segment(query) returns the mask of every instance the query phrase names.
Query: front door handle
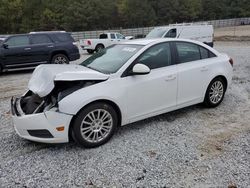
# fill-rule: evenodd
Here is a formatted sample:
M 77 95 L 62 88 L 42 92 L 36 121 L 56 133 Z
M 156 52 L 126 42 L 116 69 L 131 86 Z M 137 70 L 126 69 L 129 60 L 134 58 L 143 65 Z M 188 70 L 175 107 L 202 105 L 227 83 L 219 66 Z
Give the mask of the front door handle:
M 53 45 L 49 45 L 48 48 L 53 48 L 54 46 Z
M 165 81 L 169 81 L 174 80 L 176 79 L 176 75 L 170 75 L 166 77 L 165 80 Z
M 31 50 L 31 48 L 27 47 L 28 48 L 24 48 L 24 50 Z
M 208 68 L 205 66 L 201 68 L 202 73 L 203 72 L 208 71 Z

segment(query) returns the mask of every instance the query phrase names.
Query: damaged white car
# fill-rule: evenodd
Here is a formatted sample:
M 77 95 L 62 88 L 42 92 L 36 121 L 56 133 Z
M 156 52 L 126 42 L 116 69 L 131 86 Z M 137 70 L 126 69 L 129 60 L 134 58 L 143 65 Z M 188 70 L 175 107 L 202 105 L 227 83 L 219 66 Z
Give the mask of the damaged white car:
M 150 117 L 199 103 L 203 103 L 210 107 L 218 106 L 222 101 L 227 88 L 231 81 L 233 61 L 227 55 L 222 54 L 202 43 L 183 39 L 146 39 L 142 40 L 134 40 L 111 46 L 95 54 L 79 65 L 41 65 L 36 68 L 29 82 L 28 90 L 21 98 L 11 98 L 11 109 L 16 132 L 23 138 L 34 141 L 48 143 L 67 143 L 71 137 L 78 143 L 86 147 L 95 147 L 105 143 L 111 138 L 117 127 Z

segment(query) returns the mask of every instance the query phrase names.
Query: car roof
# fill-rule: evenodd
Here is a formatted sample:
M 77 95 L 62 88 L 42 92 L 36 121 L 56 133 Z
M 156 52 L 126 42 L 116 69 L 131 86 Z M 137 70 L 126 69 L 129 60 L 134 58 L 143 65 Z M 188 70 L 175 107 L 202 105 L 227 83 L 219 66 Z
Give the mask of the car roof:
M 6 38 L 14 36 L 25 36 L 30 35 L 45 34 L 59 34 L 57 33 L 66 34 L 70 34 L 70 33 L 63 31 L 41 31 L 37 32 L 33 32 L 20 34 L 13 34 L 5 36 L 0 36 L 0 38 Z
M 140 39 L 130 40 L 122 43 L 125 44 L 140 45 L 144 45 L 144 46 L 148 45 L 152 43 L 158 43 L 162 42 L 175 41 L 181 41 L 188 42 L 197 43 L 197 41 L 195 41 L 188 39 L 184 39 L 168 38 L 159 38 L 151 39 L 143 38 L 145 39 Z
M 140 39 L 130 40 L 126 42 L 120 43 L 118 44 L 126 44 L 137 45 L 141 45 L 145 46 L 149 45 L 149 46 L 157 44 L 164 42 L 169 42 L 173 41 L 178 42 L 189 42 L 203 47 L 210 50 L 212 52 L 217 55 L 221 54 L 213 48 L 199 41 L 189 39 L 173 38 L 160 38 L 152 39 L 148 39 L 144 38 L 146 39 Z
M 36 32 L 31 32 L 27 34 L 50 34 L 53 33 L 51 34 L 58 33 L 68 33 L 65 31 L 34 31 Z
M 10 35 L 0 35 L 0 39 L 5 39 Z

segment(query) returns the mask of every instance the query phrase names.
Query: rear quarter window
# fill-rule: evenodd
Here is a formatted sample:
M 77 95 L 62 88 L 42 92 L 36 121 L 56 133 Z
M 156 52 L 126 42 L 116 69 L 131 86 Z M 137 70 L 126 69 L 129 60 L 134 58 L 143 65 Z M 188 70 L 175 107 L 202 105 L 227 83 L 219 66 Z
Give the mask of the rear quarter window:
M 209 51 L 209 58 L 216 57 L 217 57 L 213 52 Z
M 201 59 L 205 59 L 209 58 L 216 57 L 216 55 L 214 53 L 207 49 L 201 46 L 199 47 L 200 49 Z
M 209 58 L 209 50 L 206 49 L 200 46 L 199 49 L 200 47 L 201 58 L 204 59 Z

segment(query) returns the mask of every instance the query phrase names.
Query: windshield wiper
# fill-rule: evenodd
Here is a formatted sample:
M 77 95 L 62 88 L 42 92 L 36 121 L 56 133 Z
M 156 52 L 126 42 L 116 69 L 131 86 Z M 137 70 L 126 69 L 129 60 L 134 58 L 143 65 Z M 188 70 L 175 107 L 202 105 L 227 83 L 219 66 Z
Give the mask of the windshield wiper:
M 102 73 L 104 73 L 99 70 L 90 66 L 84 66 L 90 69 L 98 72 Z

